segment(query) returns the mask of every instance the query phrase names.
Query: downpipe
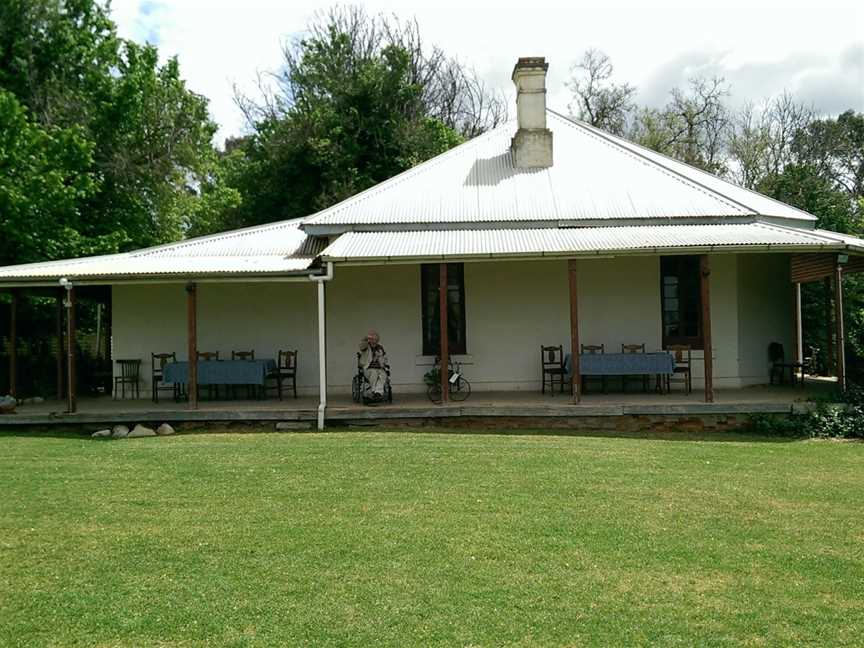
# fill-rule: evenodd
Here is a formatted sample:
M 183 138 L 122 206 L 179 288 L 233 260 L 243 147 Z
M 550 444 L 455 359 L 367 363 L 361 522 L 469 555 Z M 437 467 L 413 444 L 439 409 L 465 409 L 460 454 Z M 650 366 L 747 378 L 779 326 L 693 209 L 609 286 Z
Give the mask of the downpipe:
M 326 262 L 326 273 L 322 275 L 309 274 L 309 280 L 317 284 L 318 302 L 318 331 L 319 353 L 319 403 L 317 415 L 317 426 L 319 431 L 323 430 L 327 403 L 326 338 L 325 283 L 331 281 L 334 275 L 334 267 L 333 262 Z

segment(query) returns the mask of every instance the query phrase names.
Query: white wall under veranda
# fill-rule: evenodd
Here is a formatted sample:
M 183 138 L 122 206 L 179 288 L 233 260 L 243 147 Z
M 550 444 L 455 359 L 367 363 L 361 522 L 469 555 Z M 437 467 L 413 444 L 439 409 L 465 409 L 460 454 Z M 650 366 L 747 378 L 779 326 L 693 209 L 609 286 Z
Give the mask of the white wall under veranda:
M 467 262 L 465 268 L 467 356 L 458 356 L 475 390 L 538 390 L 540 383 L 539 345 L 563 345 L 569 352 L 569 315 L 567 262 L 559 260 Z M 334 280 L 327 284 L 328 385 L 332 394 L 347 393 L 356 367 L 356 344 L 370 327 L 378 330 L 390 358 L 395 391 L 422 391 L 424 375 L 433 359 L 422 355 L 420 266 L 414 265 L 336 267 Z M 787 256 L 779 254 L 711 254 L 711 294 L 715 384 L 718 388 L 765 383 L 768 378 L 767 346 L 776 339 L 792 354 L 792 309 Z M 198 285 L 199 349 L 230 355 L 231 350 L 255 350 L 258 358 L 275 357 L 278 349 L 295 348 L 299 351 L 299 390 L 307 394 L 317 393 L 318 375 L 316 286 L 306 283 L 206 283 Z M 646 256 L 580 260 L 577 265 L 581 343 L 606 345 L 607 352 L 619 351 L 622 343 L 645 343 L 648 352 L 661 349 L 661 330 L 659 258 Z M 142 358 L 144 388 L 149 386 L 150 352 L 176 351 L 179 359 L 186 359 L 186 296 L 183 284 L 117 286 L 113 288 L 113 358 Z M 695 388 L 702 386 L 703 351 L 694 351 Z
M 534 261 L 489 261 L 464 263 L 467 355 L 458 357 L 475 390 L 539 390 L 540 377 L 539 345 L 563 345 L 569 352 L 569 315 L 567 262 L 560 260 Z M 327 286 L 328 384 L 333 393 L 347 392 L 354 369 L 354 356 L 359 340 L 370 327 L 378 330 L 391 362 L 395 390 L 422 391 L 422 379 L 433 358 L 422 356 L 420 267 L 416 265 L 337 267 L 335 280 Z M 775 339 L 791 350 L 791 310 L 787 255 L 778 254 L 715 254 L 710 257 L 714 384 L 721 389 L 768 382 L 767 346 Z M 583 344 L 604 344 L 608 353 L 620 351 L 621 344 L 644 343 L 648 352 L 662 349 L 659 257 L 644 256 L 578 260 L 580 339 Z M 694 389 L 701 389 L 704 379 L 704 351 L 693 351 Z
M 788 255 L 779 254 L 740 254 L 738 258 L 738 299 L 739 373 L 743 385 L 766 383 L 770 368 L 768 347 L 771 342 L 778 342 L 783 345 L 787 361 L 792 359 L 794 339 L 794 303 Z
M 220 357 L 230 359 L 232 350 L 254 350 L 257 358 L 276 358 L 278 350 L 298 349 L 298 391 L 310 394 L 317 393 L 318 377 L 317 312 L 315 287 L 307 282 L 299 283 L 198 283 L 198 350 L 203 351 L 220 351 Z M 117 285 L 112 288 L 112 351 L 114 359 L 137 358 L 142 359 L 142 392 L 150 393 L 150 353 L 175 352 L 179 360 L 187 360 L 187 309 L 185 286 L 181 284 L 153 284 L 149 285 Z

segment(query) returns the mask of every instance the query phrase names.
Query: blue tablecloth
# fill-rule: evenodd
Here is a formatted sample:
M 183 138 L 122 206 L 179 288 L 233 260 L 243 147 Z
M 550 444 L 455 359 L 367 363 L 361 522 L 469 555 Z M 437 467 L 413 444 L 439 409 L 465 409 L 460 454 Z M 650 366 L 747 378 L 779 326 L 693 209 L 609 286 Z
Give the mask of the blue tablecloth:
M 614 376 L 631 375 L 639 375 L 672 374 L 674 367 L 673 356 L 665 351 L 655 353 L 642 353 L 626 354 L 622 353 L 600 354 L 580 354 L 580 371 L 582 375 L 610 375 Z M 571 357 L 568 353 L 565 359 L 565 370 L 569 376 L 571 372 Z
M 197 382 L 201 385 L 263 385 L 267 374 L 276 369 L 276 362 L 272 359 L 255 360 L 198 361 L 197 366 L 198 371 Z M 185 360 L 166 364 L 164 370 L 164 383 L 188 383 L 189 363 Z

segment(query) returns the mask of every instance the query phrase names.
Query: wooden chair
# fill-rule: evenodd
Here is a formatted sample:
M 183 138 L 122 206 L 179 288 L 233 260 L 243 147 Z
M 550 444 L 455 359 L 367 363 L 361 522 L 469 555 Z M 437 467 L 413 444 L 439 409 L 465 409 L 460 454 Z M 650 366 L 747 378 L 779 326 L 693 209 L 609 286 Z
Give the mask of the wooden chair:
M 621 343 L 621 354 L 645 354 L 645 344 L 625 344 Z M 632 376 L 624 375 L 622 378 L 622 391 L 626 392 L 628 382 L 633 381 L 640 380 L 640 376 Z M 641 377 L 643 392 L 648 392 L 649 376 L 644 373 Z
M 117 398 L 118 385 L 120 387 L 123 399 L 126 399 L 126 386 L 129 385 L 134 398 L 140 398 L 140 373 L 142 361 L 139 359 L 119 359 L 116 361 L 120 369 L 120 376 L 115 376 L 114 380 L 113 399 Z
M 666 377 L 667 391 L 671 391 L 671 382 L 679 382 L 684 384 L 688 395 L 692 392 L 692 350 L 690 345 L 668 345 L 666 350 L 673 354 L 673 373 Z
M 778 379 L 777 384 L 785 384 L 785 374 L 788 369 L 791 384 L 795 385 L 796 381 L 796 373 L 800 373 L 800 385 L 804 386 L 804 375 L 805 367 L 804 363 L 794 362 L 786 362 L 784 348 L 782 344 L 777 342 L 772 342 L 768 348 L 769 358 L 772 363 L 769 376 L 769 381 L 771 385 L 775 385 L 775 375 Z
M 542 382 L 541 393 L 545 395 L 545 389 L 548 377 L 550 392 L 554 395 L 556 380 L 559 384 L 559 389 L 560 393 L 564 393 L 565 378 L 566 374 L 564 364 L 563 345 L 553 346 L 545 346 L 541 345 L 541 360 Z
M 580 354 L 605 354 L 605 344 L 597 345 L 586 345 L 582 344 L 580 347 Z M 597 377 L 592 378 L 588 376 L 582 376 L 581 380 L 583 393 L 587 393 L 588 389 L 587 390 L 589 379 L 597 380 Z M 601 385 L 602 392 L 607 394 L 607 376 L 603 375 L 598 378 Z
M 175 383 L 169 384 L 163 383 L 165 365 L 172 362 L 176 362 L 176 352 L 169 353 L 151 353 L 151 382 L 152 402 L 158 403 L 158 395 L 159 391 L 171 390 L 175 401 L 180 399 L 179 384 Z
M 247 351 L 236 351 L 232 350 L 231 355 L 231 359 L 234 360 L 248 361 L 255 360 L 255 350 Z M 247 385 L 247 398 L 252 398 L 253 391 L 255 387 L 254 385 Z M 231 385 L 231 390 L 232 398 L 236 398 L 237 389 L 238 385 Z
M 197 356 L 198 361 L 203 361 L 207 362 L 214 361 L 219 361 L 220 357 L 220 352 L 218 351 L 214 352 L 198 351 Z M 219 395 L 218 385 L 210 384 L 212 385 L 207 385 L 208 395 L 210 399 L 214 399 L 214 393 L 217 400 Z M 197 393 L 201 393 L 199 388 Z
M 298 350 L 279 350 L 276 369 L 267 374 L 266 379 L 270 379 L 275 381 L 274 387 L 268 388 L 277 390 L 279 400 L 283 399 L 283 381 L 290 380 L 294 398 L 297 398 L 296 376 L 297 376 Z M 265 392 L 269 389 L 265 386 Z

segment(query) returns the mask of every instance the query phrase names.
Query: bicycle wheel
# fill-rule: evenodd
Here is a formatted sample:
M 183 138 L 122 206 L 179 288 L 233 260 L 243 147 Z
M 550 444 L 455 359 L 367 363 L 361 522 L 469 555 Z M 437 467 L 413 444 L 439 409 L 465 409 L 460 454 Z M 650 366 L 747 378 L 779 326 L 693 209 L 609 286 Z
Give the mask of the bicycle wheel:
M 467 379 L 460 377 L 455 384 L 451 383 L 450 390 L 450 399 L 456 402 L 460 402 L 465 400 L 471 395 L 471 387 L 470 383 Z
M 442 401 L 442 395 L 441 388 L 440 384 L 431 384 L 427 389 L 427 396 L 432 403 L 436 404 L 440 404 Z

